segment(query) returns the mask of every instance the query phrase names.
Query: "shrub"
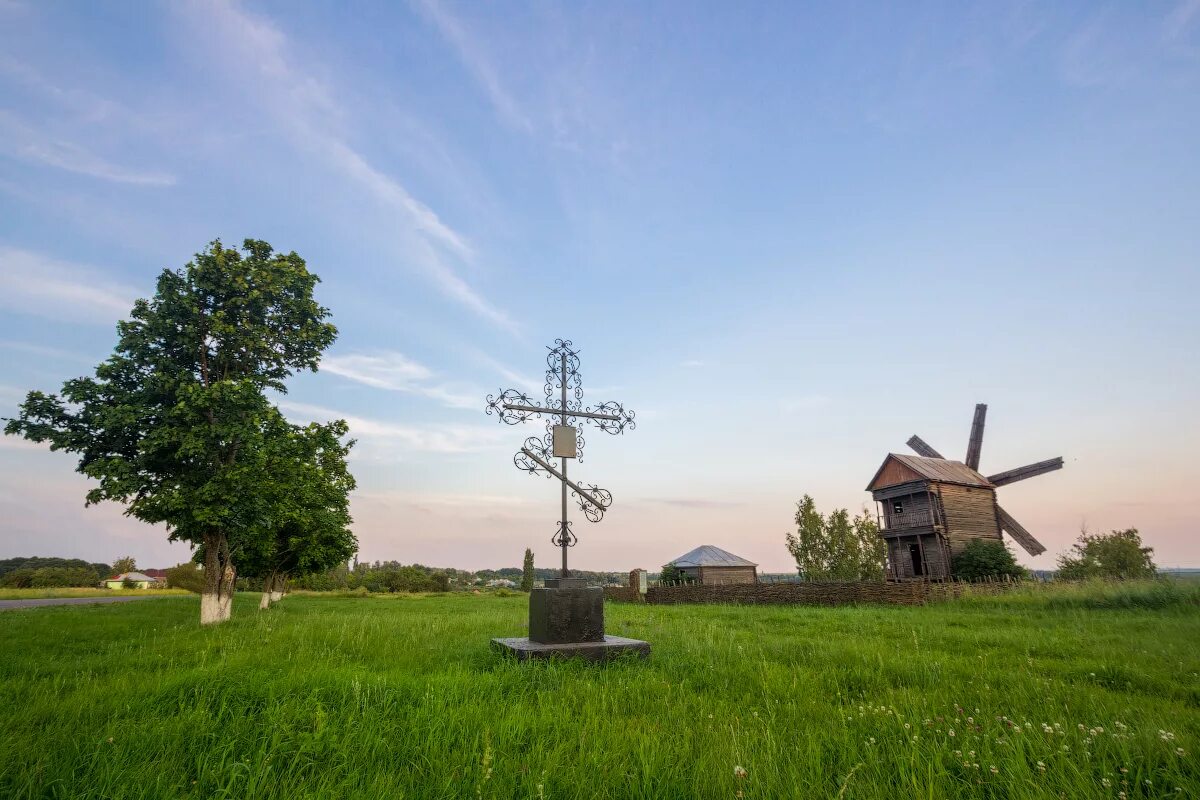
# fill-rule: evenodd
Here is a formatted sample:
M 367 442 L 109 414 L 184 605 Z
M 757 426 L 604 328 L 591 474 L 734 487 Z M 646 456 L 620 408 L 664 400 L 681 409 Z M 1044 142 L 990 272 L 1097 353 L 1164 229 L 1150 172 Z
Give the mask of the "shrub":
M 182 589 L 198 594 L 202 593 L 204 585 L 204 577 L 203 572 L 195 562 L 185 562 L 166 570 L 166 580 L 169 587 Z
M 667 565 L 663 567 L 660 577 L 660 583 L 664 585 L 681 584 L 690 584 L 695 582 L 694 578 L 686 573 L 680 568 L 674 565 Z
M 997 539 L 993 540 L 976 539 L 969 542 L 963 551 L 953 558 L 953 571 L 955 576 L 967 580 L 977 580 L 987 578 L 1008 577 L 1019 578 L 1027 576 L 1027 571 L 1017 563 L 1012 552 L 1002 540 Z
M 1137 579 L 1153 577 L 1157 571 L 1152 559 L 1153 548 L 1143 547 L 1137 528 L 1131 528 L 1106 534 L 1091 534 L 1084 530 L 1070 551 L 1058 557 L 1058 577 L 1068 580 L 1093 578 Z

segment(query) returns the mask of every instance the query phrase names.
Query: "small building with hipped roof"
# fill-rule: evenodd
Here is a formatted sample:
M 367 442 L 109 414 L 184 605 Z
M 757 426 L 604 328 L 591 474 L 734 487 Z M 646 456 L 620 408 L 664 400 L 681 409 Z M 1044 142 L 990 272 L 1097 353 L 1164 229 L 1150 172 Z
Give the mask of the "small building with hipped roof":
M 700 584 L 744 584 L 757 582 L 757 564 L 756 564 L 713 545 L 702 545 L 675 559 L 663 567 L 674 566 Z

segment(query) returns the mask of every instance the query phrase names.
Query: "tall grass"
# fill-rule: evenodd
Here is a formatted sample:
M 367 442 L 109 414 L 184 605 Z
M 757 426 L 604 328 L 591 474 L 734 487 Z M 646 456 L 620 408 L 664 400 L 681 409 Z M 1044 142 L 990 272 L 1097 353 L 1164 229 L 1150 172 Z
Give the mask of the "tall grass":
M 1128 581 L 1094 580 L 1070 583 L 1058 582 L 1026 582 L 999 594 L 972 594 L 970 586 L 966 587 L 966 594 L 956 602 L 963 602 L 1013 608 L 1090 609 L 1136 609 L 1157 610 L 1171 608 L 1191 608 L 1200 611 L 1200 582 L 1167 578 L 1152 580 Z
M 199 629 L 194 597 L 120 605 L 0 612 L 0 797 L 226 798 L 693 797 L 899 798 L 1184 797 L 1200 796 L 1200 615 L 1187 603 L 1160 608 L 1064 605 L 1044 594 L 1030 598 L 982 598 L 921 608 L 837 608 L 608 605 L 608 632 L 650 640 L 655 650 L 648 662 L 518 664 L 491 653 L 488 638 L 523 632 L 526 598 L 464 595 L 392 598 L 291 597 L 269 612 L 257 613 L 253 596 L 237 597 L 234 621 L 214 629 Z

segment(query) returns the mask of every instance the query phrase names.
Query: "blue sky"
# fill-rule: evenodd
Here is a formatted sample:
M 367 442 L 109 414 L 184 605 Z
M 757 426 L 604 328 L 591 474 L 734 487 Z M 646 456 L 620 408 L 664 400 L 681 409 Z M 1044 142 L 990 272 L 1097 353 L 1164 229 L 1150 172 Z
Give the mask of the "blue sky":
M 613 492 L 615 505 L 599 526 L 580 521 L 573 565 L 599 569 L 654 568 L 699 544 L 717 544 L 778 571 L 793 568 L 783 544 L 795 501 L 806 491 L 825 509 L 869 503 L 863 488 L 883 458 L 916 432 L 951 456 L 962 458 L 974 402 L 990 403 L 984 473 L 1063 454 L 1066 470 L 1000 490 L 1001 502 L 1051 549 L 1029 565 L 1050 566 L 1081 528 L 1139 527 L 1164 564 L 1200 566 L 1192 459 L 1200 444 L 1194 413 L 1200 394 L 1200 1 L 1154 3 L 670 4 L 610 3 L 242 3 L 86 4 L 0 0 L 0 404 L 10 413 L 28 388 L 53 389 L 105 357 L 115 339 L 113 325 L 164 267 L 180 267 L 211 239 L 261 238 L 307 258 L 341 333 L 320 374 L 297 377 L 282 406 L 296 421 L 346 416 L 356 437 L 354 511 L 362 556 L 473 568 L 517 564 L 526 545 L 552 567 L 557 487 L 516 471 L 510 457 L 527 434 L 483 415 L 484 395 L 506 387 L 538 387 L 546 344 L 565 336 L 582 348 L 585 398 L 621 401 L 638 413 L 639 428 L 622 437 L 590 436 L 586 460 L 572 472 Z M 0 555 L 74 555 L 107 560 L 131 552 L 147 567 L 186 559 L 187 551 L 112 507 L 86 508 L 73 460 L 6 437 L 0 444 Z

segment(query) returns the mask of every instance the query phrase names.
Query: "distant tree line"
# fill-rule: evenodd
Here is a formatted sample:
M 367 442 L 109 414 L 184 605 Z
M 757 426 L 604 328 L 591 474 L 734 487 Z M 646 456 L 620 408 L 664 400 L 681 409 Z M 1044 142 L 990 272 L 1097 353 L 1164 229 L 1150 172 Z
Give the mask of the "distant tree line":
M 51 557 L 15 557 L 0 560 L 0 585 L 10 588 L 94 587 L 113 573 L 110 564 L 82 560 Z

